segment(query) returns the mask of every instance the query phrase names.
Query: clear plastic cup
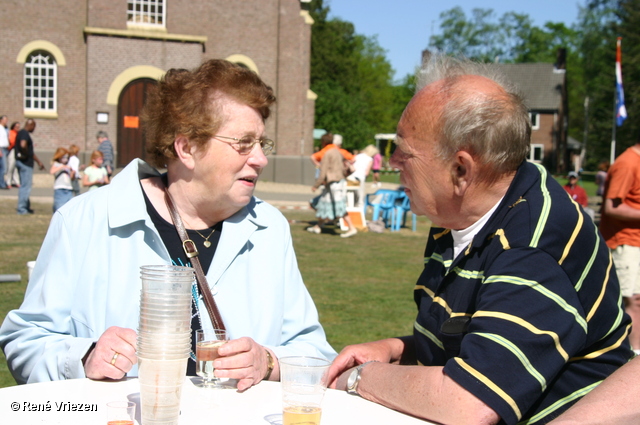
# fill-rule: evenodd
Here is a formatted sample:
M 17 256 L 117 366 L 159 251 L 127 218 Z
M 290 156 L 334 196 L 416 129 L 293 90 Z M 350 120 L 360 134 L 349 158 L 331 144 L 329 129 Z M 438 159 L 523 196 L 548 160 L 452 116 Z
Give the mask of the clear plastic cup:
M 140 299 L 141 303 L 146 302 L 150 302 L 154 303 L 161 302 L 178 302 L 182 303 L 186 302 L 190 302 L 192 298 L 192 294 L 162 294 L 146 293 L 148 294 L 141 293 Z
M 151 310 L 141 307 L 140 313 L 140 317 L 143 317 L 151 319 L 159 320 L 180 319 L 180 320 L 185 319 L 185 314 L 190 321 L 191 315 L 191 310 L 175 311 L 162 311 L 155 309 Z
M 175 320 L 168 322 L 150 319 L 146 319 L 140 321 L 138 329 L 152 332 L 156 331 L 160 331 L 162 333 L 174 333 L 189 332 L 191 323 L 187 320 Z
M 172 346 L 158 346 L 158 344 L 149 343 L 141 342 L 139 341 L 136 348 L 139 353 L 145 351 L 152 353 L 162 353 L 183 352 L 187 352 L 187 353 L 191 350 L 191 346 L 190 342 L 179 344 Z
M 165 312 L 179 312 L 183 311 L 186 312 L 191 313 L 191 303 L 186 303 L 180 304 L 175 302 L 157 303 L 152 303 L 144 302 L 140 303 L 140 311 L 144 311 L 150 313 L 156 312 L 161 314 Z
M 158 424 L 169 425 L 177 425 L 180 411 L 180 398 L 191 346 L 190 322 L 191 318 L 191 293 L 195 280 L 195 274 L 192 268 L 164 265 L 158 266 L 142 266 L 140 275 L 142 284 L 137 345 L 141 406 L 142 425 Z
M 189 267 L 172 266 L 168 265 L 159 265 L 157 266 L 141 266 L 141 272 L 142 290 L 144 294 L 151 293 L 178 294 L 191 294 L 192 285 L 195 281 L 195 276 L 194 269 Z
M 320 424 L 321 412 L 321 403 L 327 388 L 326 375 L 331 364 L 328 360 L 320 358 L 301 356 L 279 358 L 282 387 L 283 401 L 283 423 L 299 423 Z
M 178 333 L 166 333 L 151 331 L 144 329 L 139 329 L 137 335 L 139 340 L 148 341 L 157 341 L 165 343 L 171 343 L 182 342 L 191 340 L 191 335 L 190 331 L 186 331 Z
M 179 418 L 182 387 L 185 379 L 188 355 L 182 359 L 172 360 L 163 360 L 143 357 L 139 357 L 139 372 L 141 415 L 143 425 L 160 423 L 177 424 Z

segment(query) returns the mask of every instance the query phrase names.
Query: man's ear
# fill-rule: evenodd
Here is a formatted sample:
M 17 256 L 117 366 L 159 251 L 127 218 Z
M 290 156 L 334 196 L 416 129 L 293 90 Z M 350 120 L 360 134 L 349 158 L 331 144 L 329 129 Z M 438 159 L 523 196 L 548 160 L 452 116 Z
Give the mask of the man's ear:
M 194 155 L 195 147 L 191 144 L 186 136 L 182 135 L 177 135 L 174 141 L 174 147 L 178 160 L 184 164 L 188 169 L 193 169 L 195 165 L 194 159 Z
M 477 176 L 474 175 L 479 171 L 477 165 L 473 157 L 466 151 L 457 151 L 454 157 L 452 175 L 454 191 L 457 196 L 463 196 L 466 191 Z

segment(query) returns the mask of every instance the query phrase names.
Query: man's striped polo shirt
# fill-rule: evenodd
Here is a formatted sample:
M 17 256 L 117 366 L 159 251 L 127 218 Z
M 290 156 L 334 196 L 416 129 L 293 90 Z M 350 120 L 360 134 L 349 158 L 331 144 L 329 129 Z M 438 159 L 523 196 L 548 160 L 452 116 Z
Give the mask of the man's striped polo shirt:
M 453 259 L 453 241 L 449 230 L 435 227 L 431 231 L 425 253 L 425 266 L 413 294 L 419 310 L 414 327 L 418 362 L 425 365 L 443 365 L 446 374 L 497 412 L 506 424 L 527 423 L 543 423 L 558 415 L 633 356 L 627 338 L 631 319 L 623 312 L 618 282 L 608 249 L 593 222 L 541 166 L 525 162 L 520 167 L 499 207 L 469 245 L 457 258 Z

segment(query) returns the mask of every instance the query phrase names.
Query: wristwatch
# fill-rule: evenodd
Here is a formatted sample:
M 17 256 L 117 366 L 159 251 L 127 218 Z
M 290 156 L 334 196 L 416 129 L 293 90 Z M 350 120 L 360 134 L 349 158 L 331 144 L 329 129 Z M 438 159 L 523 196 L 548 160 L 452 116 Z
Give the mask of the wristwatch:
M 275 364 L 275 363 L 274 359 L 269 350 L 265 349 L 265 350 L 267 357 L 267 370 L 263 380 L 268 380 L 274 368 Z
M 362 370 L 366 365 L 376 361 L 368 361 L 358 366 L 352 371 L 347 380 L 347 393 L 354 395 L 359 395 L 357 391 L 358 386 L 361 378 L 361 374 Z

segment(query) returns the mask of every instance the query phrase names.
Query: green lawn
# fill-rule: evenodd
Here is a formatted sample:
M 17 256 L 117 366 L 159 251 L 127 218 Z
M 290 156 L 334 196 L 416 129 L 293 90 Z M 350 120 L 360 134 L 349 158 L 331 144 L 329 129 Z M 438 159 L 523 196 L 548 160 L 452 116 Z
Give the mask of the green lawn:
M 313 212 L 304 210 L 283 211 L 291 223 L 291 228 L 300 269 L 306 284 L 315 301 L 329 341 L 337 351 L 349 344 L 411 333 L 416 309 L 413 299 L 412 290 L 423 266 L 423 252 L 429 225 L 426 219 L 419 217 L 417 233 L 405 228 L 396 233 L 387 232 L 380 234 L 362 232 L 352 238 L 344 239 L 338 236 L 339 231 L 315 235 L 304 230 L 314 219 Z M 0 283 L 0 317 L 2 321 L 8 311 L 20 306 L 26 286 L 27 262 L 35 259 L 44 236 L 51 216 L 51 204 L 33 204 L 36 214 L 28 216 L 17 216 L 15 212 L 15 201 L 2 201 L 0 205 L 0 220 L 3 224 L 0 236 L 0 274 L 22 274 L 22 282 L 12 283 Z M 15 385 L 2 354 L 0 358 L 0 387 Z

